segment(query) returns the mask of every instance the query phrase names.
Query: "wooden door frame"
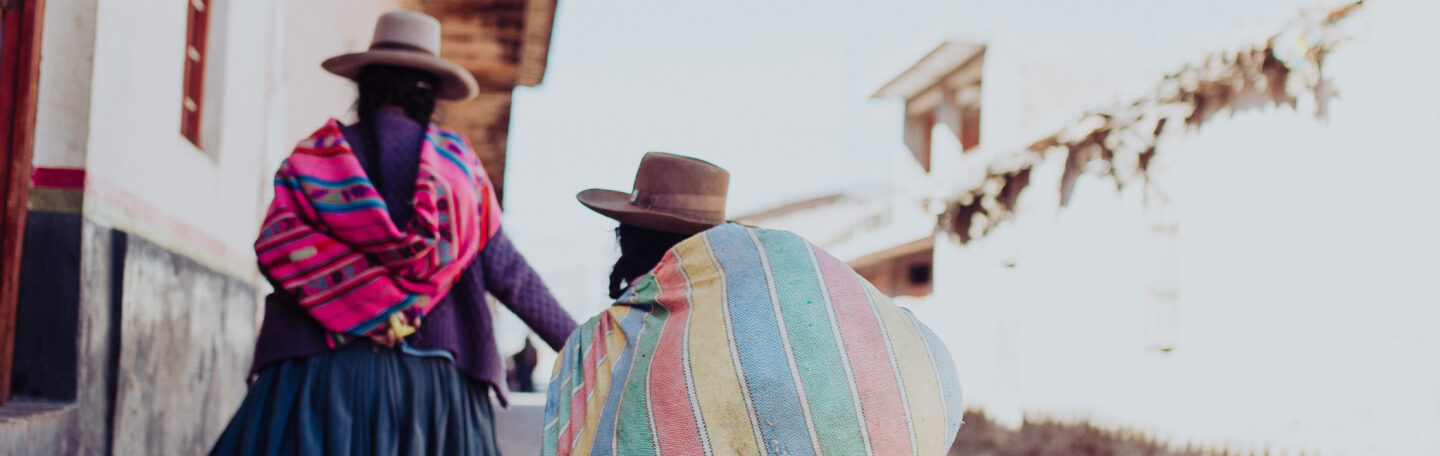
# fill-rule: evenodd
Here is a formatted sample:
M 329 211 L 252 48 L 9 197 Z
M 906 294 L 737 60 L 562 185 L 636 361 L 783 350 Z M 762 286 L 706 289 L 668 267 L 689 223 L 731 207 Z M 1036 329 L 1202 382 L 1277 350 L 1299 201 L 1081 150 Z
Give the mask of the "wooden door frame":
M 0 55 L 0 149 L 0 183 L 3 187 L 4 212 L 0 216 L 0 270 L 0 404 L 9 399 L 14 342 L 15 320 L 32 165 L 36 103 L 38 92 L 39 59 L 45 0 L 0 0 L 0 13 L 4 26 Z

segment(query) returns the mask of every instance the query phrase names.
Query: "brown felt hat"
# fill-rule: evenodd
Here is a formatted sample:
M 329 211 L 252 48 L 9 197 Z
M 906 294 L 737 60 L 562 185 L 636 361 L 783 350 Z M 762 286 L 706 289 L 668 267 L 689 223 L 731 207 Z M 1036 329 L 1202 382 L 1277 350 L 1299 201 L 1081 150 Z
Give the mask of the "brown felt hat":
M 389 65 L 416 69 L 435 74 L 440 81 L 436 92 L 439 99 L 464 101 L 474 98 L 479 92 L 478 83 L 470 72 L 459 65 L 439 57 L 441 38 L 441 27 L 438 20 L 426 14 L 409 11 L 395 11 L 384 14 L 378 19 L 369 49 L 365 52 L 345 54 L 328 59 L 321 64 L 323 68 L 333 73 L 354 80 L 363 68 L 370 65 Z
M 660 152 L 649 152 L 642 159 L 636 174 L 633 190 L 629 193 L 602 189 L 589 189 L 576 194 L 579 202 L 594 211 L 628 225 L 654 230 L 682 234 L 695 234 L 726 222 L 725 209 L 729 175 L 725 169 L 705 161 L 690 157 Z

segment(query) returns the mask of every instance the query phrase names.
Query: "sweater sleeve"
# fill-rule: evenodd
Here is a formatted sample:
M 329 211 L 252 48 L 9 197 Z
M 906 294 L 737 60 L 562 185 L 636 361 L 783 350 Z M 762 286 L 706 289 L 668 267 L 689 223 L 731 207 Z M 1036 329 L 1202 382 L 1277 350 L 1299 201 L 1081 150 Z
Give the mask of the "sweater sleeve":
M 571 333 L 577 328 L 577 324 L 557 302 L 539 276 L 529 265 L 504 234 L 503 228 L 489 240 L 480 254 L 486 290 L 495 296 L 520 318 L 554 350 L 562 347 Z

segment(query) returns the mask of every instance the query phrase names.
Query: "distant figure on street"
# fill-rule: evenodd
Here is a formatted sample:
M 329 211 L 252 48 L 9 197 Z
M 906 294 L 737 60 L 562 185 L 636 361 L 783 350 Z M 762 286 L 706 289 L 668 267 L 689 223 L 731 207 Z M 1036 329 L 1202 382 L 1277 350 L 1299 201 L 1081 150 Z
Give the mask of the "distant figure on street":
M 521 351 L 510 357 L 510 365 L 514 368 L 506 372 L 511 391 L 520 392 L 534 392 L 533 375 L 538 362 L 538 352 L 527 337 Z
M 946 453 L 960 426 L 963 411 L 953 359 L 935 335 L 843 263 L 793 233 L 727 224 L 724 212 L 729 179 L 726 170 L 695 158 L 652 152 L 641 160 L 632 192 L 590 189 L 576 196 L 582 204 L 621 223 L 616 231 L 621 253 L 610 276 L 611 307 L 582 325 L 566 342 L 555 367 L 547 397 L 541 455 L 782 455 L 940 455 Z
M 358 83 L 357 123 L 345 126 L 332 119 L 294 149 L 275 175 L 275 195 L 255 245 L 260 269 L 277 291 L 267 297 L 265 316 L 256 344 L 249 393 L 210 453 L 218 455 L 280 454 L 349 455 L 498 455 L 490 397 L 506 405 L 503 359 L 497 350 L 485 294 L 492 293 L 527 323 L 550 346 L 557 349 L 576 326 L 501 230 L 499 207 L 492 184 L 466 138 L 431 123 L 437 100 L 465 101 L 478 95 L 477 83 L 469 71 L 439 57 L 440 23 L 432 17 L 414 12 L 391 12 L 380 17 L 369 51 L 326 59 L 323 68 Z

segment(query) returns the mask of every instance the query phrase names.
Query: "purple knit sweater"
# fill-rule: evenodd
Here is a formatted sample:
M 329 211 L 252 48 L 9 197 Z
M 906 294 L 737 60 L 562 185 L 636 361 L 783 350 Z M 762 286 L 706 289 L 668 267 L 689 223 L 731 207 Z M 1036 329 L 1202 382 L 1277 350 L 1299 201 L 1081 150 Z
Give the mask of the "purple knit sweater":
M 576 322 L 559 306 L 540 278 L 506 237 L 502 229 L 490 240 L 471 265 L 464 270 L 452 290 L 426 316 L 418 332 L 406 339 L 412 347 L 422 350 L 444 349 L 450 352 L 462 372 L 491 385 L 502 405 L 508 404 L 503 359 L 496 348 L 491 312 L 484 299 L 487 291 L 503 303 L 554 349 L 558 350 L 577 326 Z M 411 205 L 418 168 L 420 143 L 424 136 L 424 127 L 396 111 L 381 110 L 377 115 L 380 164 L 375 162 L 359 125 L 341 127 L 346 139 L 372 178 L 381 177 L 376 183 L 394 222 L 402 227 L 415 215 Z M 322 353 L 328 350 L 324 329 L 308 315 L 292 297 L 281 290 L 266 297 L 264 320 L 257 341 L 250 374 L 252 378 L 261 370 L 274 362 Z M 378 177 L 374 165 L 382 167 Z

